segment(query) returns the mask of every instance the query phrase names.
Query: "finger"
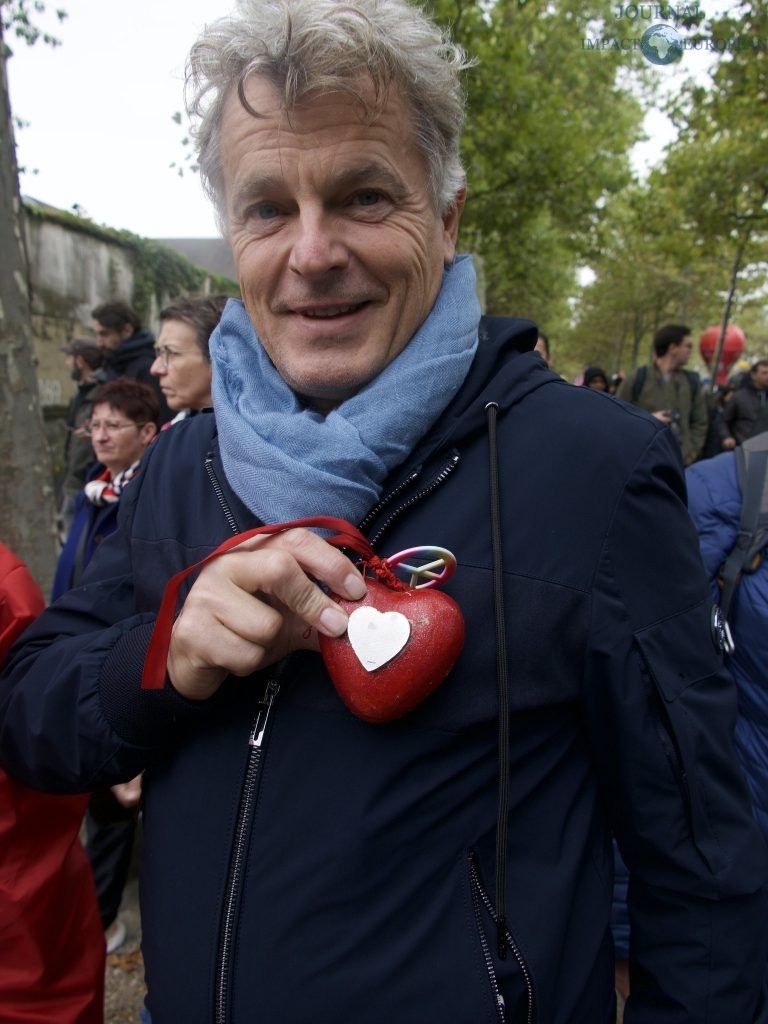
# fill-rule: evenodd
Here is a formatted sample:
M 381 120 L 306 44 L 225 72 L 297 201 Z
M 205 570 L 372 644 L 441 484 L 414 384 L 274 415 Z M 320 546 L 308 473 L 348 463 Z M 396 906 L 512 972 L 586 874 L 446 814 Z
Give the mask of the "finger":
M 188 699 L 197 700 L 206 699 L 215 693 L 228 675 L 244 677 L 262 667 L 266 660 L 266 648 L 242 638 L 219 623 L 208 618 L 204 634 L 197 631 L 191 641 L 184 635 L 185 629 L 180 616 L 175 625 L 170 644 L 167 666 L 168 677 L 175 689 Z M 205 643 L 201 645 L 201 636 L 205 637 Z M 279 651 L 271 661 L 280 656 Z
M 305 572 L 324 583 L 333 591 L 343 597 L 353 600 L 360 600 L 366 594 L 366 586 L 361 573 L 354 568 L 348 558 L 325 540 L 309 530 L 302 528 L 295 528 L 276 535 L 252 538 L 234 550 L 232 554 L 250 549 L 257 550 L 279 549 L 289 551 Z
M 226 624 L 250 639 L 260 640 L 261 618 L 252 623 L 249 618 L 255 611 L 246 598 L 252 594 L 264 595 L 281 605 L 286 612 L 329 636 L 340 636 L 346 629 L 347 615 L 307 574 L 292 552 L 276 546 L 251 553 L 233 554 L 221 560 L 222 568 L 228 570 L 229 582 L 245 593 L 238 600 L 233 593 L 226 609 Z M 358 572 L 363 591 L 365 586 Z M 350 573 L 348 562 L 345 572 Z M 231 557 L 229 565 L 223 564 Z
M 205 578 L 201 577 L 191 592 L 173 628 L 171 643 L 172 653 L 185 659 L 190 669 L 224 668 L 238 675 L 246 674 L 257 667 L 266 650 L 277 638 L 283 626 L 284 615 L 264 601 L 245 591 L 230 578 L 211 574 Z

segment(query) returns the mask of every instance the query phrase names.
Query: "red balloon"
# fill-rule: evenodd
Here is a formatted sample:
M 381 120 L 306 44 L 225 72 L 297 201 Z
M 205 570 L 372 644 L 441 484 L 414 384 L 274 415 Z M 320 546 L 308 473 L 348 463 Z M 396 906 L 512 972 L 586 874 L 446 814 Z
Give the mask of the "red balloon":
M 724 384 L 727 380 L 729 369 L 744 350 L 746 341 L 744 332 L 737 325 L 729 325 L 727 329 L 717 371 L 714 374 L 717 384 Z M 707 366 L 712 370 L 711 364 L 720 339 L 722 329 L 722 325 L 715 325 L 707 328 L 700 337 L 699 346 L 700 353 Z

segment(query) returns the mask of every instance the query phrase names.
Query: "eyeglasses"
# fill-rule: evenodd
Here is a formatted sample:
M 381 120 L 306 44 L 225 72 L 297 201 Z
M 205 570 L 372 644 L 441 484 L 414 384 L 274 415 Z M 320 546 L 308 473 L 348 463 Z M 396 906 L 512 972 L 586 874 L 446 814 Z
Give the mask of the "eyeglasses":
M 124 422 L 91 420 L 83 424 L 82 429 L 86 435 L 90 436 L 98 432 L 102 429 L 108 433 L 115 433 L 130 427 L 134 427 L 139 430 L 145 424 L 132 421 Z
M 176 351 L 165 346 L 154 347 L 154 352 L 156 360 L 158 360 L 167 368 L 172 360 L 184 355 L 186 354 L 183 352 Z

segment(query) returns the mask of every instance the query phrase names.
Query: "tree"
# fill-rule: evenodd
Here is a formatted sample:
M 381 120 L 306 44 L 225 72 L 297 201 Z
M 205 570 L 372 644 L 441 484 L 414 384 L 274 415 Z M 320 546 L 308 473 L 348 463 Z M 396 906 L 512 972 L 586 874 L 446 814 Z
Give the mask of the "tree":
M 697 240 L 689 222 L 680 216 L 679 181 L 661 171 L 653 173 L 645 185 L 636 184 L 606 205 L 590 263 L 595 275 L 594 281 L 580 291 L 573 324 L 562 345 L 575 372 L 588 363 L 601 363 L 608 371 L 629 370 L 649 360 L 652 335 L 665 322 L 710 323 L 719 310 L 718 283 L 722 280 L 723 264 L 721 254 L 707 252 Z
M 736 313 L 761 330 L 768 266 L 768 141 L 763 112 L 768 102 L 768 16 L 764 0 L 737 5 L 727 17 L 710 21 L 693 41 L 738 40 L 733 49 L 719 54 L 707 86 L 691 79 L 668 106 L 679 134 L 644 186 L 639 184 L 607 204 L 591 261 L 596 280 L 580 293 L 567 345 L 575 361 L 583 364 L 598 355 L 609 366 L 629 370 L 648 358 L 652 333 L 663 322 L 675 321 L 703 327 L 720 322 L 724 328 Z
M 479 63 L 466 76 L 469 114 L 464 135 L 463 154 L 469 182 L 469 197 L 462 224 L 462 245 L 483 257 L 488 311 L 531 316 L 547 328 L 568 317 L 568 299 L 576 289 L 576 270 L 589 248 L 602 203 L 630 182 L 628 152 L 639 134 L 642 111 L 628 81 L 621 78 L 630 57 L 619 50 L 586 53 L 581 43 L 592 27 L 609 25 L 616 6 L 603 0 L 505 0 L 496 4 L 473 0 L 434 0 L 429 8 Z
M 41 37 L 49 43 L 53 39 L 33 26 L 32 14 L 41 12 L 45 6 L 38 1 L 31 5 L 25 0 L 0 0 L 0 251 L 3 255 L 0 271 L 0 538 L 24 560 L 44 590 L 49 590 L 57 552 L 54 522 L 54 500 L 50 459 L 43 427 L 33 353 L 28 266 L 24 239 L 23 212 L 20 197 L 12 115 L 5 64 L 10 53 L 4 38 L 9 31 L 31 44 Z
M 768 103 L 768 10 L 763 0 L 748 0 L 737 5 L 726 17 L 713 19 L 708 26 L 709 38 L 737 41 L 733 52 L 723 51 L 713 73 L 710 88 L 690 84 L 672 110 L 681 132 L 666 161 L 666 173 L 680 181 L 681 209 L 692 224 L 700 247 L 719 252 L 725 264 L 720 289 L 723 296 L 720 342 L 712 362 L 716 367 L 729 321 L 747 280 L 752 288 L 765 282 L 768 235 L 768 140 L 764 112 Z

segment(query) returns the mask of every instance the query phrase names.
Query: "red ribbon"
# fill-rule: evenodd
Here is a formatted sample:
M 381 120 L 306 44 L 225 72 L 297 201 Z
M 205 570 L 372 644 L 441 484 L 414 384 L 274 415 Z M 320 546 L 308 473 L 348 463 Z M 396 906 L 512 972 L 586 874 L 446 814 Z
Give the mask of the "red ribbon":
M 222 555 L 234 549 L 252 537 L 260 535 L 271 535 L 297 528 L 318 528 L 339 531 L 325 540 L 334 547 L 351 549 L 363 557 L 362 570 L 364 574 L 368 569 L 393 589 L 408 589 L 374 552 L 368 540 L 355 526 L 340 518 L 319 516 L 263 526 L 229 538 L 202 560 L 174 575 L 166 585 L 145 660 L 141 685 L 142 689 L 163 689 L 166 679 L 168 654 L 173 624 L 181 585 L 188 576 Z

